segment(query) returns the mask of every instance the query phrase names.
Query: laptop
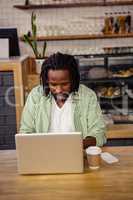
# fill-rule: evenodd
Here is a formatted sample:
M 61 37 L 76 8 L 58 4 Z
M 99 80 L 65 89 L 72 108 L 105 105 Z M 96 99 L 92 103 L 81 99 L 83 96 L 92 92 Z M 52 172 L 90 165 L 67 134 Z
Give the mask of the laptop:
M 17 159 L 18 173 L 21 174 L 46 174 L 79 173 L 83 173 L 84 168 L 83 163 L 83 151 L 82 134 L 79 132 L 74 132 L 70 133 L 44 133 L 16 134 L 15 137 L 16 147 Z

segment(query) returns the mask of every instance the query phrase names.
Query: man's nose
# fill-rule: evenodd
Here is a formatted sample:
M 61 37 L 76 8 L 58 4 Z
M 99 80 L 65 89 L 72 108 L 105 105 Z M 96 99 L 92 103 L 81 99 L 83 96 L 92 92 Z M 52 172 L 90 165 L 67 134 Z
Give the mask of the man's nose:
M 56 87 L 56 93 L 61 93 L 62 91 L 62 87 L 63 86 L 59 85 L 57 86 Z

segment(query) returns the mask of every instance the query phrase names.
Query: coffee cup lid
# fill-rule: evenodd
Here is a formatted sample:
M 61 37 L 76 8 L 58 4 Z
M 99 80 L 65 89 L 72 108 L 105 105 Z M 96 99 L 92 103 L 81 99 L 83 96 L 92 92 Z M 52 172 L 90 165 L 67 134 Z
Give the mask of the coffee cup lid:
M 87 148 L 86 151 L 87 154 L 96 155 L 101 153 L 102 151 L 100 147 L 95 146 L 91 146 Z

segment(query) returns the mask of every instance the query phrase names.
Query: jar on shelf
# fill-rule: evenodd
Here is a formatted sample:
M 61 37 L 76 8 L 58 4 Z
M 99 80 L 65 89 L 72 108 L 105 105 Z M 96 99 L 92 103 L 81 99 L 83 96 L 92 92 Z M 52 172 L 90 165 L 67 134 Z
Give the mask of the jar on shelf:
M 25 0 L 25 4 L 26 6 L 30 4 L 29 1 L 30 0 Z
M 126 14 L 125 25 L 126 33 L 130 33 L 131 31 L 131 14 L 128 10 L 127 16 Z
M 119 34 L 120 25 L 118 19 L 118 12 L 114 12 L 113 16 L 114 18 L 113 29 L 113 33 L 117 34 L 118 32 Z
M 126 28 L 125 24 L 126 16 L 127 15 L 126 12 L 119 12 L 118 20 L 119 26 L 119 33 L 122 34 L 126 33 Z
M 112 34 L 113 32 L 113 17 L 112 13 L 105 13 L 105 23 L 103 31 L 104 34 Z

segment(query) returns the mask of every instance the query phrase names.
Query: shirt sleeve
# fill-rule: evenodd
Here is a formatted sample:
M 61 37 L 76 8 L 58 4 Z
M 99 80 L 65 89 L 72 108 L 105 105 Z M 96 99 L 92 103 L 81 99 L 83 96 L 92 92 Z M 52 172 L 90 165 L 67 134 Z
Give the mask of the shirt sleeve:
M 37 104 L 39 100 L 40 97 L 37 86 L 36 88 L 33 89 L 28 96 L 22 113 L 20 125 L 20 129 L 19 132 L 22 133 L 31 133 L 35 132 L 35 120 L 36 110 Z
M 87 116 L 87 124 L 88 136 L 92 136 L 96 138 L 96 145 L 99 146 L 104 146 L 102 145 L 106 143 L 106 127 L 103 117 L 101 109 L 99 104 L 95 93 L 93 92 L 92 92 L 89 103 L 88 107 Z

